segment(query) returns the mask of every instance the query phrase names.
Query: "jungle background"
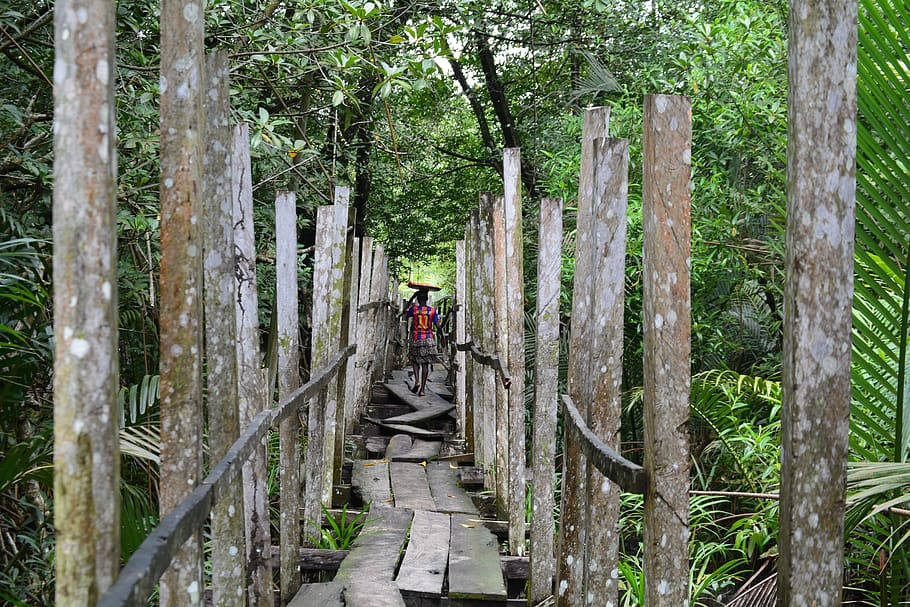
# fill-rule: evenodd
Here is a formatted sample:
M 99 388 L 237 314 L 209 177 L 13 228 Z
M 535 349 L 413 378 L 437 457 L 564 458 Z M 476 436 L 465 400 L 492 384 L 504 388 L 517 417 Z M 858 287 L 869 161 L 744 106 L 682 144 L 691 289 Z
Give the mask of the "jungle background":
M 433 268 L 434 276 L 453 280 L 454 243 L 481 190 L 499 190 L 502 147 L 522 147 L 524 192 L 528 374 L 533 370 L 537 202 L 541 196 L 560 196 L 567 204 L 562 299 L 563 347 L 569 326 L 581 115 L 588 105 L 611 106 L 611 135 L 631 139 L 625 326 L 623 451 L 638 460 L 641 436 L 641 104 L 645 93 L 686 94 L 693 98 L 692 400 L 693 489 L 773 493 L 778 490 L 787 110 L 787 3 L 780 0 L 496 0 L 354 0 L 208 1 L 206 47 L 231 51 L 233 119 L 251 124 L 263 344 L 267 338 L 274 287 L 274 191 L 297 189 L 303 290 L 308 290 L 315 207 L 328 202 L 333 184 L 352 185 L 359 230 L 383 241 L 403 280 L 415 264 Z M 910 380 L 907 369 L 910 132 L 909 3 L 904 0 L 860 0 L 858 184 L 850 483 L 846 537 L 845 600 L 852 605 L 910 605 L 910 463 Z M 51 256 L 53 4 L 50 0 L 0 1 L 0 604 L 53 604 L 52 381 Z M 149 0 L 118 2 L 117 112 L 119 167 L 118 199 L 123 558 L 127 559 L 157 521 L 159 208 L 158 201 L 158 4 Z M 771 498 L 692 496 L 691 604 L 722 605 L 751 575 L 772 576 L 777 550 L 777 502 Z M 641 498 L 623 496 L 621 585 L 623 605 L 641 605 Z

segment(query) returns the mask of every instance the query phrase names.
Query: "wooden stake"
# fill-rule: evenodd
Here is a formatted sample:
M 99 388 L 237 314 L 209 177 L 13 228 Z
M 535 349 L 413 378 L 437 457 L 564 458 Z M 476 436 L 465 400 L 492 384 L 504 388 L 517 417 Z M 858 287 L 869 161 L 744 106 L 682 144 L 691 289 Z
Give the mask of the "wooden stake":
M 348 304 L 347 343 L 359 341 L 361 337 L 358 333 L 358 323 L 360 316 L 357 311 L 360 304 L 360 272 L 361 238 L 353 238 L 350 259 L 350 287 Z M 348 359 L 346 366 L 344 422 L 345 436 L 350 435 L 353 431 L 353 427 L 356 420 L 356 392 L 359 380 L 356 356 Z
M 554 197 L 541 200 L 538 251 L 538 277 L 535 376 L 535 393 L 532 452 L 533 475 L 530 557 L 530 605 L 536 605 L 553 594 L 555 521 L 554 516 L 554 465 L 556 445 L 558 368 L 559 356 L 559 300 L 561 284 L 562 202 Z
M 493 203 L 493 196 L 489 193 L 482 193 L 481 198 L 480 221 L 479 225 L 480 265 L 479 271 L 480 283 L 478 302 L 479 328 L 480 342 L 484 351 L 492 352 L 496 349 L 495 332 L 495 307 L 494 298 Z M 497 468 L 496 452 L 497 440 L 496 432 L 497 424 L 497 380 L 494 369 L 484 364 L 481 368 L 481 380 L 483 387 L 483 398 L 480 405 L 484 408 L 483 419 L 483 459 L 485 487 L 489 489 L 499 488 L 495 478 L 502 470 Z
M 55 4 L 54 145 L 53 235 L 54 239 L 54 470 L 56 545 L 56 605 L 91 606 L 116 578 L 120 562 L 120 522 L 118 424 L 118 317 L 116 204 L 117 174 L 114 84 L 116 14 L 114 4 L 103 0 L 60 0 Z
M 840 605 L 843 580 L 843 527 L 850 405 L 851 307 L 853 296 L 856 124 L 857 1 L 842 2 L 793 0 L 790 4 L 789 52 L 787 241 L 783 357 L 782 468 L 781 474 L 779 602 L 783 605 Z
M 525 424 L 526 420 L 525 399 L 525 364 L 524 341 L 525 332 L 523 238 L 521 194 L 521 172 L 520 149 L 508 147 L 503 154 L 506 253 L 506 298 L 508 326 L 508 360 L 511 385 L 508 395 L 509 462 L 509 545 L 511 554 L 520 556 L 525 554 L 525 502 L 527 493 L 525 479 L 526 457 Z
M 643 234 L 644 431 L 645 446 L 644 465 L 649 480 L 644 507 L 644 552 L 645 600 L 649 606 L 679 606 L 688 600 L 688 538 L 689 440 L 688 433 L 690 378 L 690 188 L 691 108 L 689 99 L 681 96 L 647 95 L 644 106 L 642 222 Z
M 587 425 L 593 433 L 618 452 L 620 440 L 624 296 L 628 177 L 628 139 L 594 139 L 594 179 L 592 207 L 592 238 L 593 250 L 591 284 L 595 295 L 591 300 L 590 316 L 599 321 L 590 323 L 591 355 L 590 359 L 592 398 L 588 413 Z M 585 570 L 585 596 L 589 604 L 619 604 L 617 579 L 609 573 L 618 568 L 619 550 L 619 486 L 611 482 L 587 460 L 587 538 Z
M 465 322 L 466 316 L 466 288 L 467 284 L 466 269 L 466 240 L 458 240 L 456 244 L 456 263 L 455 326 L 455 343 L 464 343 L 466 338 Z M 466 401 L 467 397 L 466 370 L 465 353 L 457 350 L 455 355 L 456 375 L 455 396 L 458 419 L 458 432 L 463 438 L 468 435 L 467 427 Z
M 297 232 L 296 198 L 293 192 L 278 192 L 276 199 L 276 284 L 278 355 L 278 397 L 280 402 L 300 386 L 299 364 L 300 354 L 299 350 Z M 280 451 L 280 590 L 282 602 L 287 603 L 296 594 L 301 582 L 299 555 L 301 545 L 299 515 L 300 508 L 299 449 L 300 422 L 297 415 L 291 415 L 281 423 L 279 431 Z
M 258 303 L 251 175 L 248 125 L 242 124 L 234 128 L 232 167 L 232 181 L 234 224 L 235 275 L 237 292 L 236 306 L 237 338 L 236 346 L 239 406 L 241 430 L 246 429 L 266 405 L 266 390 L 262 374 L 259 338 Z M 267 467 L 268 455 L 266 442 L 252 454 L 243 467 L 244 510 L 246 525 L 247 558 L 250 582 L 247 587 L 251 604 L 272 606 L 273 602 L 272 588 L 271 545 L 267 489 Z
M 503 363 L 508 367 L 509 335 L 508 304 L 506 297 L 508 279 L 506 269 L 506 246 L 504 197 L 494 195 L 492 210 L 493 276 L 493 295 L 492 306 L 494 315 L 493 334 L 493 350 Z M 510 539 L 512 532 L 509 504 L 510 475 L 512 468 L 510 461 L 509 410 L 509 394 L 501 382 L 496 382 L 495 464 L 496 468 L 496 501 L 498 512 L 510 522 Z M 510 543 L 509 552 L 514 554 L 515 550 Z M 522 534 L 521 543 L 525 540 Z
M 589 280 L 593 261 L 591 228 L 593 219 L 592 209 L 593 187 L 593 140 L 608 135 L 609 107 L 587 109 L 584 116 L 581 146 L 582 150 L 576 220 L 576 258 L 571 321 L 568 380 L 568 391 L 583 417 L 587 415 L 586 406 L 590 396 L 589 361 L 590 346 L 587 342 L 590 321 L 591 287 Z M 564 450 L 560 535 L 557 553 L 557 605 L 574 607 L 583 604 L 583 594 L 586 498 L 587 494 L 584 459 L 573 437 L 568 437 Z
M 482 341 L 482 320 L 479 308 L 479 302 L 481 290 L 481 273 L 482 259 L 481 255 L 479 210 L 475 210 L 471 212 L 470 223 L 470 261 L 469 266 L 470 287 L 468 305 L 468 319 L 471 341 L 479 346 Z M 482 468 L 484 459 L 483 420 L 485 413 L 483 383 L 482 378 L 483 374 L 482 367 L 476 364 L 472 357 L 467 357 L 471 373 L 472 385 L 471 393 L 473 418 L 472 423 L 472 451 L 474 455 L 475 465 Z
M 203 258 L 206 378 L 209 433 L 210 461 L 219 462 L 239 436 L 240 425 L 238 408 L 236 338 L 236 296 L 233 224 L 232 171 L 232 130 L 230 125 L 229 70 L 227 51 L 219 51 L 207 57 L 205 103 L 207 153 L 203 168 Z M 246 577 L 246 557 L 241 476 L 237 469 L 227 484 L 223 498 L 215 503 L 212 510 L 212 582 L 213 604 L 226 607 L 245 607 L 247 603 L 245 585 L 237 592 L 236 579 Z
M 347 345 L 347 314 L 350 284 L 349 263 L 350 250 L 347 227 L 352 224 L 352 210 L 349 205 L 350 187 L 336 186 L 334 194 L 335 215 L 332 236 L 332 257 L 333 267 L 331 277 L 332 286 L 330 293 L 330 327 L 334 348 L 329 353 L 329 357 Z M 334 391 L 330 390 L 327 413 L 326 450 L 326 465 L 323 493 L 323 502 L 331 506 L 334 478 L 340 479 L 343 455 L 344 403 L 346 379 L 346 366 L 337 375 Z M 354 237 L 351 231 L 350 238 Z
M 359 420 L 360 416 L 365 412 L 370 398 L 370 382 L 372 363 L 372 352 L 370 348 L 374 326 L 373 320 L 375 316 L 374 309 L 358 311 L 358 350 L 356 354 L 357 364 L 357 377 L 355 413 L 355 420 Z M 373 238 L 364 236 L 361 241 L 360 284 L 360 306 L 371 303 L 371 288 L 373 255 Z

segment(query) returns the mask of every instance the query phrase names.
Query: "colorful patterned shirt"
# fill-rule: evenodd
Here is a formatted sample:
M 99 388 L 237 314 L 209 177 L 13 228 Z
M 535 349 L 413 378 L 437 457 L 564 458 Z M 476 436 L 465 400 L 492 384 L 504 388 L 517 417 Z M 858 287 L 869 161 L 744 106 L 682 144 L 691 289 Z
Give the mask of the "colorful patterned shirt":
M 426 339 L 433 339 L 434 335 L 432 327 L 434 323 L 439 323 L 439 317 L 435 308 L 431 306 L 422 306 L 415 304 L 408 309 L 406 316 L 413 319 L 412 339 L 415 341 Z

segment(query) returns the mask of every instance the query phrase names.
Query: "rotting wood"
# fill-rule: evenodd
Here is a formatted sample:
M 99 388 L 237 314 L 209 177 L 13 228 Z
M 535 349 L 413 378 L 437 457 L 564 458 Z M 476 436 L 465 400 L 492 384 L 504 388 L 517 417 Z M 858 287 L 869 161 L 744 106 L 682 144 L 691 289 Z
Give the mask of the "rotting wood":
M 455 343 L 465 343 L 465 333 L 466 271 L 466 245 L 465 240 L 460 240 L 456 243 L 456 277 L 454 305 L 455 309 Z M 456 350 L 454 362 L 456 366 L 455 385 L 455 401 L 457 408 L 458 425 L 457 432 L 462 437 L 467 438 L 467 407 L 466 358 L 464 352 Z
M 400 559 L 412 518 L 412 512 L 407 509 L 379 507 L 374 503 L 367 516 L 367 522 L 362 531 L 355 540 L 349 555 L 342 563 L 334 579 L 348 585 L 355 580 L 361 580 L 373 582 L 392 581 Z M 367 601 L 351 603 L 361 605 L 372 604 Z
M 345 607 L 345 602 L 343 599 L 344 585 L 333 581 L 329 582 L 304 585 L 296 596 L 288 603 L 287 607 Z
M 358 307 L 358 342 L 360 346 L 356 363 L 356 376 L 354 414 L 355 421 L 365 412 L 370 400 L 370 381 L 372 364 L 370 344 L 372 339 L 375 312 L 369 309 L 363 309 L 367 304 L 362 303 Z M 361 243 L 359 297 L 363 301 L 369 302 L 371 295 L 371 288 L 373 255 L 373 239 L 369 237 L 362 237 Z
M 435 419 L 451 413 L 454 409 L 456 405 L 449 403 L 443 404 L 435 404 L 421 410 L 384 419 L 385 423 L 417 424 Z
M 594 177 L 592 211 L 593 261 L 591 279 L 594 296 L 591 301 L 590 315 L 599 321 L 590 325 L 591 402 L 588 407 L 587 424 L 592 433 L 614 450 L 619 451 L 621 412 L 622 366 L 628 175 L 628 139 L 594 139 Z M 585 517 L 587 527 L 584 584 L 586 601 L 595 604 L 619 604 L 618 579 L 608 574 L 619 566 L 619 488 L 598 470 L 591 457 L 587 457 L 587 511 Z
M 469 515 L 453 514 L 451 518 L 451 535 L 449 555 L 449 596 L 453 599 L 496 600 L 505 601 L 507 595 L 501 568 L 497 541 L 494 535 Z
M 404 454 L 411 450 L 413 442 L 412 438 L 408 435 L 404 434 L 400 434 L 393 436 L 389 441 L 385 453 L 385 459 L 391 461 L 395 456 Z
M 203 262 L 206 378 L 210 460 L 220 462 L 240 433 L 237 384 L 237 359 L 234 351 L 237 333 L 235 303 L 236 297 L 233 225 L 233 205 L 231 185 L 232 149 L 232 133 L 230 119 L 228 58 L 224 50 L 207 56 L 205 80 L 206 85 L 205 104 L 207 153 L 203 168 Z M 246 607 L 246 585 L 236 588 L 236 578 L 246 578 L 246 554 L 241 477 L 234 474 L 221 499 L 213 505 L 211 518 L 212 538 L 212 603 L 217 607 Z
M 296 196 L 291 192 L 278 192 L 276 197 L 275 220 L 276 244 L 276 297 L 278 357 L 278 396 L 282 400 L 300 386 L 299 366 L 299 353 L 297 234 Z M 300 534 L 300 523 L 298 511 L 300 507 L 299 448 L 300 423 L 297 415 L 290 415 L 281 422 L 279 431 L 280 535 L 280 594 L 282 601 L 286 602 L 297 593 L 301 582 L 299 566 Z
M 589 311 L 592 296 L 589 278 L 593 261 L 591 251 L 593 246 L 591 233 L 593 188 L 593 143 L 596 138 L 607 137 L 610 111 L 607 106 L 585 110 L 581 141 L 581 159 L 576 223 L 577 227 L 569 355 L 568 390 L 573 399 L 586 407 L 590 392 L 588 356 L 590 349 L 586 342 L 591 318 Z M 586 511 L 585 463 L 577 444 L 569 437 L 564 449 L 560 533 L 557 549 L 557 606 L 572 607 L 583 604 L 584 550 L 586 540 L 584 515 Z M 583 419 L 587 418 L 587 410 L 580 410 Z
M 461 513 L 479 515 L 479 511 L 469 496 L 459 484 L 459 475 L 458 466 L 447 462 L 433 462 L 426 465 L 426 473 L 431 493 L 435 502 L 435 510 L 440 512 L 453 513 Z
M 448 436 L 448 432 L 441 430 L 434 430 L 422 428 L 405 424 L 387 423 L 385 421 L 376 419 L 364 415 L 363 420 L 388 430 L 399 433 L 403 433 L 426 439 L 434 439 L 432 438 L 442 439 Z
M 450 527 L 450 516 L 439 512 L 414 511 L 407 549 L 395 582 L 402 594 L 419 597 L 440 597 L 442 593 L 449 553 Z
M 508 282 L 506 266 L 506 245 L 504 197 L 494 195 L 492 208 L 493 300 L 493 342 L 496 354 L 509 369 L 509 336 L 508 303 L 506 297 Z M 499 515 L 511 521 L 509 506 L 510 475 L 513 467 L 510 462 L 509 395 L 504 386 L 498 383 L 496 387 L 495 466 L 496 470 L 495 501 Z
M 470 341 L 473 334 L 472 318 L 473 290 L 473 213 L 465 224 L 465 247 L 464 254 L 465 266 L 463 307 L 464 341 Z M 476 446 L 475 430 L 476 426 L 475 413 L 475 384 L 474 364 L 471 357 L 464 356 L 465 378 L 465 425 L 464 429 L 465 447 L 467 452 L 474 453 Z
M 487 351 L 494 351 L 496 347 L 494 289 L 494 229 L 493 224 L 494 204 L 493 197 L 489 192 L 480 194 L 480 247 L 479 264 L 480 286 L 478 299 L 479 333 L 482 348 Z M 497 475 L 501 472 L 497 467 L 496 459 L 497 439 L 496 430 L 498 426 L 497 413 L 497 400 L 498 396 L 494 371 L 489 366 L 481 366 L 481 381 L 483 385 L 483 398 L 481 404 L 484 408 L 483 425 L 483 465 L 485 472 L 485 484 L 488 489 L 498 488 Z
M 644 556 L 645 602 L 652 606 L 678 606 L 689 599 L 688 526 L 689 501 L 688 497 L 690 460 L 688 431 L 690 380 L 690 213 L 691 105 L 688 97 L 648 94 L 644 106 L 642 217 L 643 231 L 643 311 L 642 318 L 644 354 L 643 376 L 644 462 L 648 483 L 644 506 Z
M 509 489 L 508 510 L 510 525 L 509 552 L 514 555 L 525 555 L 525 503 L 527 491 L 525 478 L 526 462 L 525 356 L 524 343 L 525 335 L 523 237 L 521 190 L 521 165 L 520 148 L 506 148 L 503 154 L 504 205 L 506 260 L 506 301 L 508 328 L 508 368 L 512 383 L 508 396 L 508 465 Z
M 471 280 L 469 294 L 468 321 L 470 328 L 470 338 L 472 343 L 481 339 L 482 325 L 482 320 L 480 312 L 481 272 L 481 232 L 479 210 L 475 210 L 471 212 L 470 223 L 470 262 L 469 267 Z M 483 371 L 473 358 L 469 357 L 471 363 L 472 389 L 473 437 L 472 450 L 475 455 L 475 465 L 482 468 L 484 464 L 484 441 L 483 436 L 484 418 L 486 414 L 485 401 L 485 388 L 482 377 Z
M 250 155 L 248 125 L 242 124 L 235 126 L 232 159 L 232 190 L 233 202 L 236 298 L 238 398 L 241 432 L 245 429 L 262 410 L 266 402 L 265 387 L 261 372 L 261 357 L 259 339 L 258 304 Z M 267 490 L 267 443 L 257 447 L 243 468 L 244 515 L 246 523 L 246 536 L 248 576 L 248 597 L 251 602 L 269 606 L 273 604 L 271 585 L 272 574 L 270 560 L 263 557 L 271 545 Z
M 373 607 L 407 607 L 396 584 L 390 581 L 380 581 L 364 578 L 356 578 L 346 583 L 345 591 L 346 605 L 361 605 Z
M 372 317 L 372 329 L 370 333 L 369 351 L 370 361 L 370 373 L 367 384 L 372 386 L 374 382 L 382 380 L 382 369 L 378 362 L 379 341 L 383 338 L 382 329 L 382 324 L 384 305 L 377 308 Z M 386 257 L 384 245 L 380 243 L 376 245 L 373 257 L 370 287 L 370 301 L 381 301 L 385 305 L 385 290 L 384 273 L 386 266 Z
M 857 100 L 856 81 L 857 43 L 857 0 L 812 2 L 797 0 L 790 2 L 787 191 L 786 278 L 784 298 L 782 397 L 779 603 L 783 605 L 840 605 L 843 583 L 845 483 L 851 396 L 851 306 L 853 290 Z
M 563 226 L 562 219 L 562 201 L 557 198 L 543 198 L 541 202 L 538 246 L 537 313 L 535 371 L 535 395 L 532 446 L 532 461 L 533 477 L 530 534 L 531 583 L 529 590 L 530 604 L 535 605 L 553 594 L 555 521 L 554 516 L 554 466 L 556 446 L 558 369 L 559 347 L 559 305 Z
M 391 507 L 392 498 L 389 474 L 389 461 L 369 461 L 359 460 L 354 462 L 352 473 L 352 488 L 355 494 L 359 496 L 364 504 L 371 504 L 375 507 L 382 506 Z
M 54 140 L 53 238 L 54 332 L 54 471 L 56 546 L 56 605 L 91 605 L 113 582 L 120 564 L 119 456 L 117 430 L 118 351 L 117 346 L 118 308 L 116 203 L 117 167 L 114 89 L 116 58 L 115 51 L 116 7 L 106 0 L 61 0 L 55 3 Z
M 424 510 L 431 511 L 435 509 L 435 503 L 430 492 L 425 467 L 418 463 L 391 462 L 390 467 L 390 476 L 393 496 L 395 501 L 395 507 L 413 510 Z
M 202 168 L 204 49 L 204 0 L 164 0 L 160 8 L 161 41 L 160 148 L 161 258 L 160 271 L 160 424 L 161 428 L 159 506 L 162 516 L 176 507 L 198 484 L 202 476 L 202 279 L 202 242 L 199 221 L 202 217 Z M 170 570 L 161 578 L 160 605 L 166 607 L 201 605 L 203 596 L 202 536 L 196 532 L 187 542 L 182 552 L 173 559 Z
M 419 439 L 414 439 L 410 449 L 402 454 L 396 455 L 391 458 L 393 461 L 410 462 L 418 463 L 423 462 L 429 462 L 437 458 L 440 452 L 442 445 L 442 441 L 431 441 Z
M 358 310 L 358 305 L 360 298 L 360 256 L 361 238 L 353 238 L 350 260 L 350 284 L 348 312 L 348 339 L 344 342 L 359 341 L 358 324 L 360 317 Z M 348 360 L 346 373 L 344 405 L 344 436 L 346 437 L 352 434 L 354 430 L 354 425 L 357 420 L 356 409 L 356 392 L 359 380 L 356 357 Z
M 405 383 L 396 381 L 392 380 L 384 383 L 385 386 L 397 399 L 418 412 L 433 408 L 445 408 L 443 415 L 451 413 L 455 406 L 441 397 L 433 391 L 429 391 L 422 397 L 417 396 L 409 390 Z M 449 416 L 454 419 L 454 415 Z

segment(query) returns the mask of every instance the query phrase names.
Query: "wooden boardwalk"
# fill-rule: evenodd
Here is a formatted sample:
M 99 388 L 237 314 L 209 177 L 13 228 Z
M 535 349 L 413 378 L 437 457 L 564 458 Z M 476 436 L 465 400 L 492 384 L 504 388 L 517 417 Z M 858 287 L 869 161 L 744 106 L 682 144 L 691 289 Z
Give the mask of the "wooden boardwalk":
M 386 387 L 397 399 L 413 408 L 413 412 L 385 420 L 368 420 L 386 431 L 397 431 L 399 427 L 409 428 L 390 437 L 384 459 L 356 460 L 352 470 L 352 493 L 369 507 L 368 521 L 331 582 L 305 585 L 289 604 L 293 607 L 318 606 L 372 607 L 490 606 L 507 604 L 507 592 L 502 570 L 497 537 L 485 525 L 477 506 L 462 486 L 460 466 L 449 461 L 434 461 L 439 455 L 443 438 L 448 438 L 451 426 L 453 405 L 434 391 L 428 390 L 426 397 L 417 397 L 408 390 L 405 372 L 395 372 Z M 427 440 L 427 432 L 438 435 L 440 440 Z M 440 392 L 445 393 L 443 385 L 433 382 Z M 421 425 L 435 425 L 436 429 L 427 429 Z

